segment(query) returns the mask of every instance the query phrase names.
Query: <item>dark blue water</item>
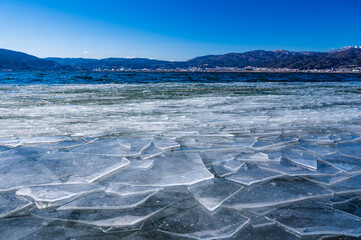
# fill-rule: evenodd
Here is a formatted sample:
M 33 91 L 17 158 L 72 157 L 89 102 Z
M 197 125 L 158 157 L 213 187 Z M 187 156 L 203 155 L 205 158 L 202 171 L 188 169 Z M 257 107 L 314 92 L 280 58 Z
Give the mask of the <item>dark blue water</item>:
M 138 84 L 149 83 L 179 82 L 194 83 L 208 83 L 231 82 L 338 82 L 361 81 L 361 74 L 348 74 L 308 73 L 208 73 L 196 73 L 152 72 L 27 72 L 0 72 L 0 84 L 90 84 L 119 83 L 134 83 Z

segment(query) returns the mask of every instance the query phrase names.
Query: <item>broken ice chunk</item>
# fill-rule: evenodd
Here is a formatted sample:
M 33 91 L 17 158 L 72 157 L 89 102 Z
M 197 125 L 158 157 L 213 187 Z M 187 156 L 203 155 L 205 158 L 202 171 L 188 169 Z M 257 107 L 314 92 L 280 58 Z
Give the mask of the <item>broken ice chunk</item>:
M 257 214 L 249 210 L 248 210 L 244 209 L 246 210 L 241 211 L 241 214 L 250 219 L 250 224 L 251 224 L 253 228 L 260 228 L 271 225 L 275 224 L 275 221 L 268 219 L 265 217 Z
M 361 161 L 358 159 L 352 157 L 344 156 L 338 153 L 334 154 L 326 156 L 321 156 L 319 159 L 324 162 L 340 170 L 351 173 L 353 172 L 357 172 L 361 171 Z
M 230 238 L 248 224 L 249 219 L 240 214 L 234 210 L 222 208 L 211 214 L 199 207 L 195 207 L 164 219 L 156 223 L 156 227 L 158 231 L 171 235 L 185 238 L 200 239 L 204 240 Z
M 13 148 L 17 147 L 21 145 L 20 141 L 19 141 L 16 139 L 0 139 L 0 146 L 9 147 L 9 148 Z
M 330 185 L 330 188 L 338 194 L 350 194 L 361 193 L 361 175 L 356 175 L 354 176 L 341 181 L 339 181 L 335 183 Z
M 1 238 L 3 239 L 12 240 L 27 239 L 26 236 L 39 230 L 44 227 L 48 225 L 51 221 L 31 216 L 25 216 L 20 218 L 21 217 L 5 218 L 0 220 L 0 228 Z M 39 240 L 39 236 L 35 236 L 38 238 Z
M 147 147 L 151 144 L 147 141 L 136 139 L 131 139 L 113 138 L 115 139 L 100 140 L 93 143 L 85 144 L 72 150 L 74 152 L 85 154 L 93 154 L 110 156 L 119 157 L 136 156 L 140 156 L 141 152 Z
M 155 147 L 153 143 L 150 146 L 143 151 L 142 152 L 140 156 L 143 159 L 148 159 L 156 157 L 162 154 L 163 152 L 156 147 Z
M 298 146 L 303 149 L 304 149 L 308 152 L 312 154 L 321 155 L 321 156 L 333 154 L 337 152 L 337 149 L 334 147 L 330 145 L 314 145 L 303 143 L 302 143 Z
M 334 175 L 316 176 L 310 176 L 304 177 L 311 181 L 316 183 L 321 184 L 328 186 L 347 179 L 348 179 L 355 175 L 353 174 L 348 174 L 341 172 Z
M 236 160 L 232 160 L 225 162 L 223 165 L 223 167 L 230 170 L 234 172 L 239 170 L 245 163 L 244 161 Z
M 134 168 L 143 169 L 148 169 L 152 167 L 154 162 L 154 160 L 152 159 L 143 159 L 141 160 L 134 160 L 130 161 L 130 167 Z
M 213 211 L 220 207 L 222 203 L 228 199 L 243 188 L 242 186 L 233 183 L 225 180 L 215 178 L 213 179 L 197 183 L 188 187 L 188 189 L 193 195 L 196 199 L 198 201 L 206 208 L 210 211 Z
M 74 210 L 52 211 L 39 211 L 33 214 L 49 219 L 56 220 L 61 220 L 67 222 L 77 223 L 87 225 L 98 227 L 104 232 L 108 232 L 114 229 L 118 229 L 125 228 L 133 226 L 140 224 L 145 220 L 151 217 L 173 204 L 174 198 L 170 197 L 165 194 L 157 195 L 157 194 L 152 196 L 148 199 L 141 205 L 134 208 L 122 210 L 118 209 L 119 210 L 92 210 L 82 211 Z
M 273 219 L 282 227 L 288 231 L 292 232 L 301 237 L 308 236 L 325 234 L 336 235 L 343 235 L 357 237 L 361 236 L 361 218 L 349 214 L 315 202 L 310 202 L 306 201 L 276 209 L 267 215 L 268 218 Z
M 226 168 L 225 169 L 224 164 L 219 163 L 215 164 L 212 165 L 213 169 L 218 176 L 221 177 L 225 177 L 234 173 L 237 172 L 240 167 L 246 163 L 239 161 L 240 164 L 238 165 L 239 167 L 238 169 L 234 169 Z
M 359 142 L 351 142 L 339 144 L 337 146 L 340 151 L 340 153 L 346 156 L 352 157 L 356 158 L 361 159 L 361 141 L 357 141 Z
M 152 194 L 162 190 L 164 189 L 160 187 L 144 186 L 134 186 L 126 184 L 122 184 L 113 182 L 109 184 L 110 185 L 106 188 L 105 192 L 115 194 L 117 194 L 121 196 L 127 196 L 141 194 Z
M 337 209 L 348 213 L 359 217 L 361 218 L 361 196 L 360 196 L 349 199 L 348 201 L 334 204 L 332 206 Z
M 92 193 L 101 191 L 105 189 L 104 187 L 97 184 L 77 184 L 73 185 L 63 185 L 43 186 L 39 186 L 23 188 L 17 191 L 16 195 L 25 197 L 30 199 L 35 202 L 38 209 L 42 209 L 57 206 L 73 200 L 84 195 Z
M 333 175 L 340 171 L 339 170 L 331 166 L 322 163 L 318 161 L 317 162 L 317 171 L 313 171 L 307 168 L 303 168 L 293 164 L 289 161 L 282 158 L 279 164 L 270 163 L 266 164 L 258 164 L 259 168 L 271 170 L 282 173 L 286 175 L 293 176 L 316 176 Z
M 11 150 L 0 152 L 0 192 L 5 191 L 9 191 L 18 189 L 25 186 L 38 185 L 44 184 L 59 183 L 58 178 L 44 165 L 36 161 L 29 157 L 21 155 L 18 150 L 12 149 Z
M 151 141 L 153 142 L 153 144 L 162 151 L 167 151 L 173 149 L 179 148 L 180 146 L 180 144 L 172 140 L 166 139 L 155 139 Z
M 297 149 L 291 149 L 283 152 L 283 156 L 289 160 L 290 161 L 300 166 L 316 171 L 317 169 L 317 161 L 313 155 L 306 153 Z
M 94 154 L 78 154 L 70 152 L 54 152 L 45 154 L 37 160 L 49 168 L 63 183 L 89 183 L 114 173 L 120 169 L 128 165 L 129 163 L 128 159 L 106 156 L 102 156 Z
M 272 180 L 272 179 L 277 178 L 283 175 L 284 174 L 274 171 L 270 170 L 260 169 L 257 165 L 248 164 L 244 166 L 234 174 L 230 176 L 226 177 L 226 179 L 242 184 L 246 185 L 250 185 L 256 183 Z
M 294 202 L 303 200 L 328 196 L 332 195 L 331 191 L 325 189 L 318 185 L 302 179 L 289 179 L 279 178 L 281 179 L 276 179 L 258 186 L 250 187 L 246 187 L 232 197 L 224 203 L 224 206 L 237 209 L 250 208 L 257 208 L 270 206 L 274 206 L 282 204 Z
M 133 208 L 140 205 L 146 201 L 146 200 L 157 192 L 141 194 L 124 196 L 114 194 L 99 192 L 82 197 L 77 199 L 61 206 L 56 210 L 113 210 L 122 209 Z
M 239 150 L 231 150 L 215 149 L 211 149 L 213 150 L 203 152 L 201 153 L 201 157 L 203 161 L 206 165 L 214 163 L 223 163 L 232 160 L 234 160 L 235 156 L 239 154 Z
M 54 136 L 40 136 L 36 137 L 20 138 L 17 140 L 19 141 L 21 145 L 31 145 L 48 144 L 53 144 L 58 143 L 64 141 L 65 141 L 69 138 L 64 137 Z
M 132 185 L 145 186 L 165 186 L 188 185 L 213 178 L 213 175 L 207 170 L 198 154 L 192 153 L 181 153 L 170 152 L 162 156 L 155 158 L 153 166 L 150 170 L 143 171 L 138 169 L 128 169 L 112 176 L 108 181 Z
M 321 144 L 328 144 L 333 142 L 330 139 L 330 135 L 328 134 L 319 135 L 315 135 L 309 134 L 310 135 L 301 136 L 303 137 L 299 140 L 310 142 Z
M 249 154 L 242 154 L 236 157 L 238 158 L 235 159 L 241 160 L 247 162 L 256 162 L 254 163 L 261 162 L 280 162 L 281 158 L 281 152 L 272 152 L 268 153 L 258 152 L 259 153 Z
M 24 209 L 32 205 L 32 203 L 28 201 L 16 198 L 16 195 L 12 192 L 10 193 L 4 193 L 0 194 L 0 219 L 8 216 Z

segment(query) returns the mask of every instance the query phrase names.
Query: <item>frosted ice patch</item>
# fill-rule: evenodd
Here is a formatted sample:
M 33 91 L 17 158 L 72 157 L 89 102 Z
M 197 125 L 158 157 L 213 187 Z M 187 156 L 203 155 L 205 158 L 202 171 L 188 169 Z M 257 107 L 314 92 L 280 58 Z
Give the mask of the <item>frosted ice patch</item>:
M 238 185 L 228 181 L 215 178 L 213 179 L 197 183 L 188 187 L 188 189 L 193 195 L 197 201 L 210 211 L 213 211 L 220 207 L 222 203 L 228 199 L 243 188 L 242 186 Z

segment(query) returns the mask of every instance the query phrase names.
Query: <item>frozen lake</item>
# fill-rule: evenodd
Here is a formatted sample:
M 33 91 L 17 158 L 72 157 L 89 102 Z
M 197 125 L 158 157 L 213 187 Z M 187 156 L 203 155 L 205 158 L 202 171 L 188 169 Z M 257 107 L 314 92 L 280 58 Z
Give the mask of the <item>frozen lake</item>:
M 344 236 L 361 237 L 361 76 L 357 74 L 338 74 L 191 73 L 79 73 L 1 72 L 0 80 L 0 238 L 11 239 L 244 239 L 338 239 Z

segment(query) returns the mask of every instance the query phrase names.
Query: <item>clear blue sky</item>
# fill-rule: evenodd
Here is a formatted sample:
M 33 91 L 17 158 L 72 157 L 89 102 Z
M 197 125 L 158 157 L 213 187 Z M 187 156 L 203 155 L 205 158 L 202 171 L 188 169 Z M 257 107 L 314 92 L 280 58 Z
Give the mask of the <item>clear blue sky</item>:
M 111 57 L 142 57 L 171 60 L 185 60 L 201 55 L 240 52 L 259 49 L 271 50 L 275 49 L 325 51 L 350 45 L 361 45 L 361 0 L 289 0 L 285 1 L 275 0 L 207 0 L 50 0 L 0 0 L 0 48 L 22 51 L 41 57 L 49 56 L 98 58 Z

